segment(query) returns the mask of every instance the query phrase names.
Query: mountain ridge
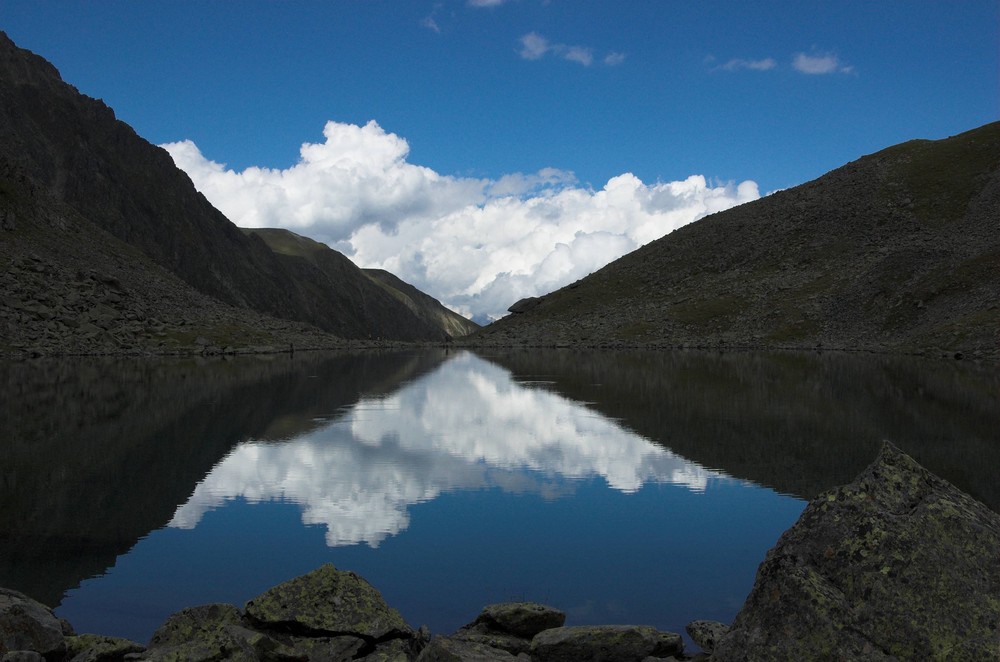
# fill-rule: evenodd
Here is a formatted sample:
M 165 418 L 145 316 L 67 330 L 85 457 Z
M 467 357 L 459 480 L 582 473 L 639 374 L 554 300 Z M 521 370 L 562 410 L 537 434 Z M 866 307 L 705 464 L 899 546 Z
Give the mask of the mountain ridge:
M 139 352 L 165 353 L 189 351 L 337 346 L 349 340 L 442 342 L 447 333 L 366 276 L 345 257 L 330 249 L 323 264 L 339 263 L 336 269 L 321 270 L 316 264 L 275 253 L 260 237 L 240 230 L 210 204 L 164 150 L 142 139 L 103 102 L 86 96 L 62 80 L 56 68 L 39 56 L 18 47 L 0 32 L 0 266 L 5 295 L 0 301 L 0 352 L 7 354 Z
M 602 347 L 706 347 L 867 349 L 881 351 L 1000 357 L 1000 138 L 1000 121 L 940 141 L 914 140 L 860 158 L 812 181 L 709 216 L 677 230 L 613 262 L 588 277 L 531 302 L 467 339 L 470 345 L 572 345 Z

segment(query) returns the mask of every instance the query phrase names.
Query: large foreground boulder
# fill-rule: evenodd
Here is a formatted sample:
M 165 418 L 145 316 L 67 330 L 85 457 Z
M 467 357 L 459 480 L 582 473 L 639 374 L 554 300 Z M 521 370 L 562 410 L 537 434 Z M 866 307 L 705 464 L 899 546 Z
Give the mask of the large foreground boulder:
M 729 631 L 716 646 L 712 660 L 915 659 L 1000 660 L 1000 516 L 930 472 L 887 442 L 875 462 L 851 484 L 823 493 L 809 504 L 796 524 L 784 534 L 760 566 L 752 591 Z
M 15 651 L 33 651 L 47 657 L 60 657 L 66 650 L 63 627 L 50 608 L 19 592 L 0 587 L 0 657 Z

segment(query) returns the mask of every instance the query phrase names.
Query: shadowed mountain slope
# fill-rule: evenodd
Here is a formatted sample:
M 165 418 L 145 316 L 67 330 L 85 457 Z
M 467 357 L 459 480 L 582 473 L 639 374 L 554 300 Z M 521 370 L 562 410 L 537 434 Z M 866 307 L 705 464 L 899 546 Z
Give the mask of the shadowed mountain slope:
M 332 302 L 338 309 L 362 311 L 367 318 L 378 320 L 383 326 L 391 327 L 393 320 L 400 318 L 399 304 L 403 304 L 414 318 L 408 321 L 410 329 L 426 338 L 441 339 L 466 335 L 480 327 L 443 306 L 437 300 L 385 271 L 358 268 L 350 259 L 326 245 L 284 229 L 243 229 L 244 233 L 261 238 L 292 272 L 301 271 L 307 274 L 308 282 L 317 289 L 313 299 L 318 301 L 323 294 L 320 288 L 325 281 L 334 298 Z
M 443 306 L 439 301 L 400 279 L 388 271 L 380 269 L 362 269 L 365 275 L 408 306 L 416 315 L 440 328 L 451 337 L 462 337 L 474 332 L 480 328 L 478 324 Z
M 472 341 L 489 344 L 588 345 L 592 346 L 649 345 L 865 348 L 894 351 L 944 351 L 997 357 L 1000 321 L 1000 123 L 995 123 L 940 141 L 914 140 L 859 159 L 810 182 L 699 220 L 637 250 L 602 269 L 483 329 Z
M 8 266 L 31 252 L 57 267 L 62 263 L 36 252 L 60 245 L 67 252 L 79 251 L 81 259 L 111 259 L 100 250 L 111 241 L 109 253 L 129 262 L 121 267 L 131 273 L 126 283 L 118 280 L 125 296 L 143 300 L 148 314 L 155 316 L 158 301 L 149 298 L 154 289 L 138 283 L 143 272 L 161 280 L 167 273 L 198 293 L 229 307 L 305 323 L 345 338 L 378 337 L 401 340 L 438 340 L 441 335 L 390 294 L 372 285 L 355 267 L 351 278 L 332 279 L 316 266 L 282 259 L 257 237 L 245 235 L 208 202 L 166 152 L 141 138 L 102 102 L 85 96 L 63 81 L 54 67 L 41 57 L 19 48 L 0 32 L 0 255 Z M 7 303 L 6 326 L 31 325 L 38 321 L 23 306 L 31 307 L 44 293 L 21 289 L 15 316 Z M 19 334 L 18 344 L 35 342 L 44 330 Z M 115 309 L 115 302 L 87 300 L 88 308 L 100 304 Z M 18 284 L 25 284 L 24 270 L 16 266 Z M 102 273 L 115 270 L 96 262 L 93 268 Z M 57 301 L 55 315 L 60 315 L 66 306 Z

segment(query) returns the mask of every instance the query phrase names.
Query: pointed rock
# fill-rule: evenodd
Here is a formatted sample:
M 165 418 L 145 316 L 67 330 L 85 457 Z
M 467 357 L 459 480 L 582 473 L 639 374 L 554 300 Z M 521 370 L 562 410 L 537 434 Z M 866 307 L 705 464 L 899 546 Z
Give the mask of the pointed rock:
M 1000 659 L 1000 638 L 997 634 L 1000 612 L 1000 515 L 929 472 L 887 441 L 876 460 L 854 482 L 821 495 L 810 503 L 798 521 L 784 534 L 760 566 L 753 590 L 729 631 L 716 646 L 712 660 L 899 659 Z

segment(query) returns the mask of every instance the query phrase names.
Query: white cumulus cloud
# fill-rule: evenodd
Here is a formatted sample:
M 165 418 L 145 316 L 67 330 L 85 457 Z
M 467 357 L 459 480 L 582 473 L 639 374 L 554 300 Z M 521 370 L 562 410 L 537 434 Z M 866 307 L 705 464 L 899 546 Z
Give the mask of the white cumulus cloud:
M 322 143 L 305 143 L 298 163 L 285 170 L 251 167 L 239 172 L 206 158 L 191 140 L 163 145 L 200 191 L 233 222 L 244 227 L 282 227 L 326 243 L 351 257 L 359 266 L 385 268 L 458 311 L 482 322 L 497 319 L 519 298 L 545 294 L 593 272 L 609 262 L 698 218 L 760 197 L 755 182 L 712 184 L 699 174 L 680 181 L 645 183 L 629 172 L 613 177 L 599 191 L 580 185 L 570 172 L 548 168 L 532 174 L 512 173 L 494 180 L 448 176 L 408 162 L 409 144 L 372 121 L 363 126 L 328 121 Z

